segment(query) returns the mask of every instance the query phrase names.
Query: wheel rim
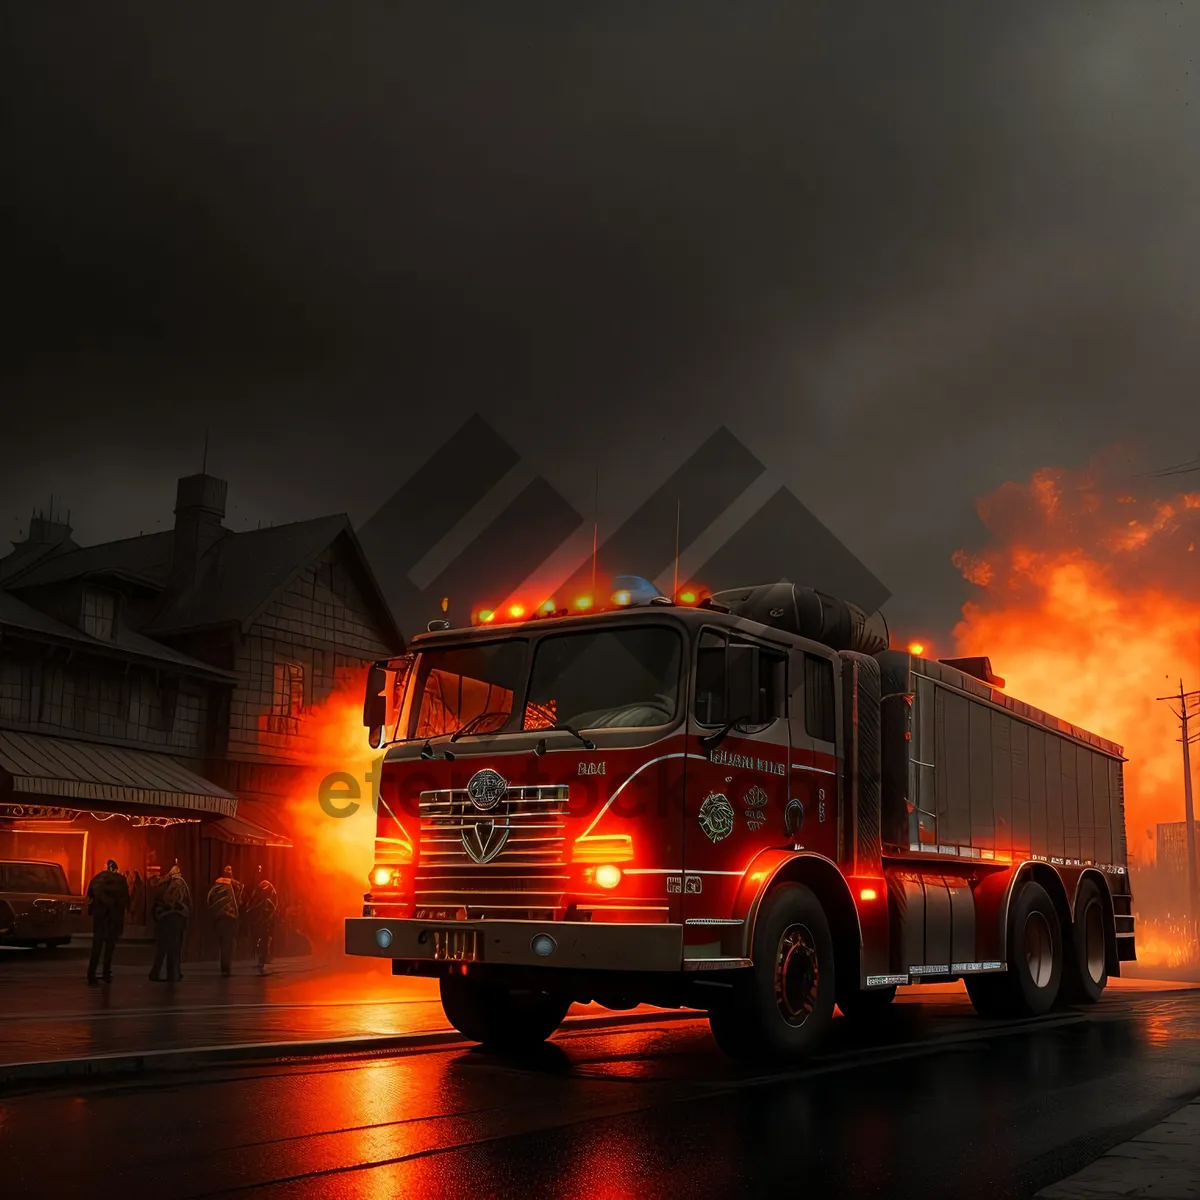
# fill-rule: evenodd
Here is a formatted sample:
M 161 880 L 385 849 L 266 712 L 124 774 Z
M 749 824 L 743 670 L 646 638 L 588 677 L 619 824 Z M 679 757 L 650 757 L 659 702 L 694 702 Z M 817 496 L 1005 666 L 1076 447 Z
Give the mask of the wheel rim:
M 801 1026 L 813 1011 L 818 993 L 820 971 L 815 939 L 807 926 L 795 924 L 788 927 L 781 937 L 775 965 L 775 990 L 777 1005 L 785 1021 L 792 1026 Z
M 1027 916 L 1024 932 L 1024 951 L 1029 972 L 1035 987 L 1044 988 L 1049 984 L 1053 971 L 1054 961 L 1052 937 L 1048 921 L 1042 913 L 1034 911 Z
M 1105 976 L 1106 959 L 1103 917 L 1100 904 L 1094 901 L 1086 908 L 1083 928 L 1086 959 L 1086 968 L 1093 983 L 1099 984 Z

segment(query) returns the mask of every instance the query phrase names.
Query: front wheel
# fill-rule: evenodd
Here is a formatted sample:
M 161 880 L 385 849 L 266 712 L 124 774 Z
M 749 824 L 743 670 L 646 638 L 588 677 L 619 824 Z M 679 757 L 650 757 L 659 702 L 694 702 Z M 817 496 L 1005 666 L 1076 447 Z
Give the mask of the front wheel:
M 774 890 L 765 900 L 754 929 L 753 964 L 734 985 L 727 999 L 710 1011 L 710 1028 L 722 1051 L 740 1059 L 796 1059 L 810 1052 L 820 1041 L 832 1022 L 835 995 L 834 952 L 830 928 L 820 901 L 807 886 L 785 883 Z
M 447 1019 L 464 1037 L 492 1049 L 515 1050 L 530 1047 L 543 1042 L 558 1028 L 570 1007 L 569 997 L 532 989 L 511 988 L 493 981 L 483 981 L 461 976 L 446 976 L 440 980 L 440 996 Z

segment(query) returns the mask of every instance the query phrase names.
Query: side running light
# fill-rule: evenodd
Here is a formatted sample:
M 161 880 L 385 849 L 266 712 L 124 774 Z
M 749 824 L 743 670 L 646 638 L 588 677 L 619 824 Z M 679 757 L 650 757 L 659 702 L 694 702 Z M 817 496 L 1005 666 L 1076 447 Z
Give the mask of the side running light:
M 573 861 L 578 863 L 609 864 L 632 861 L 634 856 L 631 835 L 625 834 L 599 835 L 585 835 L 576 839 L 574 844 Z

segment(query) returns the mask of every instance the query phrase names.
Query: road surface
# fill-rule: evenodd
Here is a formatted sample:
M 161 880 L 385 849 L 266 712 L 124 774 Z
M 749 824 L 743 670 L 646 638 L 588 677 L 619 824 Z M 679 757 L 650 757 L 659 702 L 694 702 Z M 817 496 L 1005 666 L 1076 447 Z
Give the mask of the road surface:
M 578 1197 L 601 1200 L 781 1194 L 805 1196 L 1028 1197 L 1144 1129 L 1200 1092 L 1200 989 L 1157 991 L 1135 984 L 1112 991 L 1099 1006 L 1020 1024 L 980 1021 L 958 988 L 917 989 L 868 1032 L 839 1019 L 828 1052 L 800 1070 L 751 1071 L 721 1059 L 702 1019 L 560 1035 L 539 1054 L 517 1062 L 459 1046 L 383 1058 L 225 1068 L 134 1081 L 33 1090 L 0 1098 L 0 1158 L 7 1197 L 122 1195 L 319 1197 Z

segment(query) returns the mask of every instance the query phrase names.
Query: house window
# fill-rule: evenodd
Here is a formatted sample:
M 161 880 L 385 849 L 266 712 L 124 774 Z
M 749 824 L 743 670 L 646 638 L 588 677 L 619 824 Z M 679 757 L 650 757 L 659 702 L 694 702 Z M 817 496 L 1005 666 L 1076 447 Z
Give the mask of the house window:
M 112 640 L 115 628 L 116 608 L 116 597 L 113 593 L 85 587 L 83 594 L 82 629 L 92 637 L 102 640 Z
M 274 677 L 271 715 L 278 717 L 296 718 L 301 715 L 304 704 L 304 678 L 303 665 L 285 662 L 274 664 Z

